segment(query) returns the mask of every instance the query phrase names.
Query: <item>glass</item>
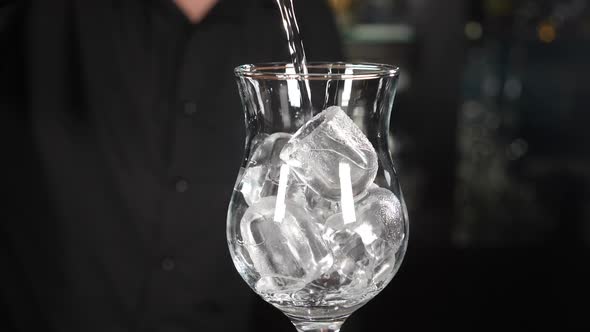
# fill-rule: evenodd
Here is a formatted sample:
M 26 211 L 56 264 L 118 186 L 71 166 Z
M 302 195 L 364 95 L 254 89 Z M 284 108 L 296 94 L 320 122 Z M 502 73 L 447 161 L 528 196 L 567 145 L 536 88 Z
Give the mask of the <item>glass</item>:
M 289 317 L 299 331 L 338 331 L 347 317 L 379 293 L 391 280 L 397 271 L 405 254 L 408 237 L 408 217 L 401 190 L 389 151 L 389 125 L 399 70 L 393 66 L 373 64 L 308 63 L 308 74 L 296 74 L 292 64 L 271 63 L 239 66 L 235 71 L 245 114 L 246 134 L 245 154 L 228 210 L 227 235 L 232 259 L 240 275 L 254 291 Z M 300 88 L 309 85 L 312 105 L 311 109 L 303 107 Z M 299 84 L 304 79 L 310 84 Z

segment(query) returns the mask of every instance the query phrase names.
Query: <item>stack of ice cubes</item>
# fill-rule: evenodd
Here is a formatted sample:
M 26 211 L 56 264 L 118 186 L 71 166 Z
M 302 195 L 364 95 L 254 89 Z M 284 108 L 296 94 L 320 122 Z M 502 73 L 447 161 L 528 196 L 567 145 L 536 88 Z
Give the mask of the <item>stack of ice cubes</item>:
M 252 144 L 251 154 L 239 188 L 248 207 L 240 222 L 240 232 L 254 270 L 259 276 L 255 288 L 260 293 L 291 293 L 304 298 L 308 295 L 331 291 L 354 296 L 371 287 L 383 287 L 391 278 L 394 270 L 395 256 L 404 239 L 404 221 L 401 203 L 391 191 L 374 184 L 378 166 L 377 154 L 368 139 L 340 107 L 333 106 L 319 113 L 294 134 L 280 133 L 258 135 Z

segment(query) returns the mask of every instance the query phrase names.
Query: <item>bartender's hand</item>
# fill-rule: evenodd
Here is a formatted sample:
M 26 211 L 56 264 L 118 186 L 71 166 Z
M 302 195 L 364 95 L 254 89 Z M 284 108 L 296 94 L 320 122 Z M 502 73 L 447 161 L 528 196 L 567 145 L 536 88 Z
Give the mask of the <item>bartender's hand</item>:
M 184 13 L 191 22 L 196 23 L 200 22 L 209 12 L 215 5 L 219 0 L 173 0 L 176 4 Z

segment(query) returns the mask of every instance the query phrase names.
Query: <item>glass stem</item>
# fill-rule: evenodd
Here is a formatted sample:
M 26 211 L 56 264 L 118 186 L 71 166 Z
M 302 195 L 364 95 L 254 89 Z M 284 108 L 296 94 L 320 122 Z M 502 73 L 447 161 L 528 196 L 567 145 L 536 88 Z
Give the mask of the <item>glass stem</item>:
M 297 328 L 297 331 L 300 332 L 339 332 L 340 330 L 339 328 L 335 329 L 328 328 L 312 329 L 306 330 L 308 329 L 303 329 Z
M 325 323 L 315 322 L 293 322 L 298 332 L 339 332 L 343 322 L 329 322 Z

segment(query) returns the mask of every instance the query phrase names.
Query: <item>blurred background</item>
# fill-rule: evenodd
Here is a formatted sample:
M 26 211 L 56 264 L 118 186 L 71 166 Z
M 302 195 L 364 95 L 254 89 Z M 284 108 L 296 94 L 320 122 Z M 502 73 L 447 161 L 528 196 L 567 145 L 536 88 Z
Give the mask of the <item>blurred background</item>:
M 348 61 L 384 62 L 399 65 L 402 75 L 392 117 L 392 153 L 399 172 L 410 215 L 410 243 L 405 260 L 397 276 L 383 292 L 349 319 L 343 329 L 348 332 L 410 328 L 414 330 L 529 330 L 541 328 L 578 329 L 586 325 L 590 255 L 590 130 L 586 127 L 590 116 L 590 1 L 496 0 L 330 0 L 337 17 Z M 290 330 L 289 322 L 268 304 L 259 301 L 259 329 Z

